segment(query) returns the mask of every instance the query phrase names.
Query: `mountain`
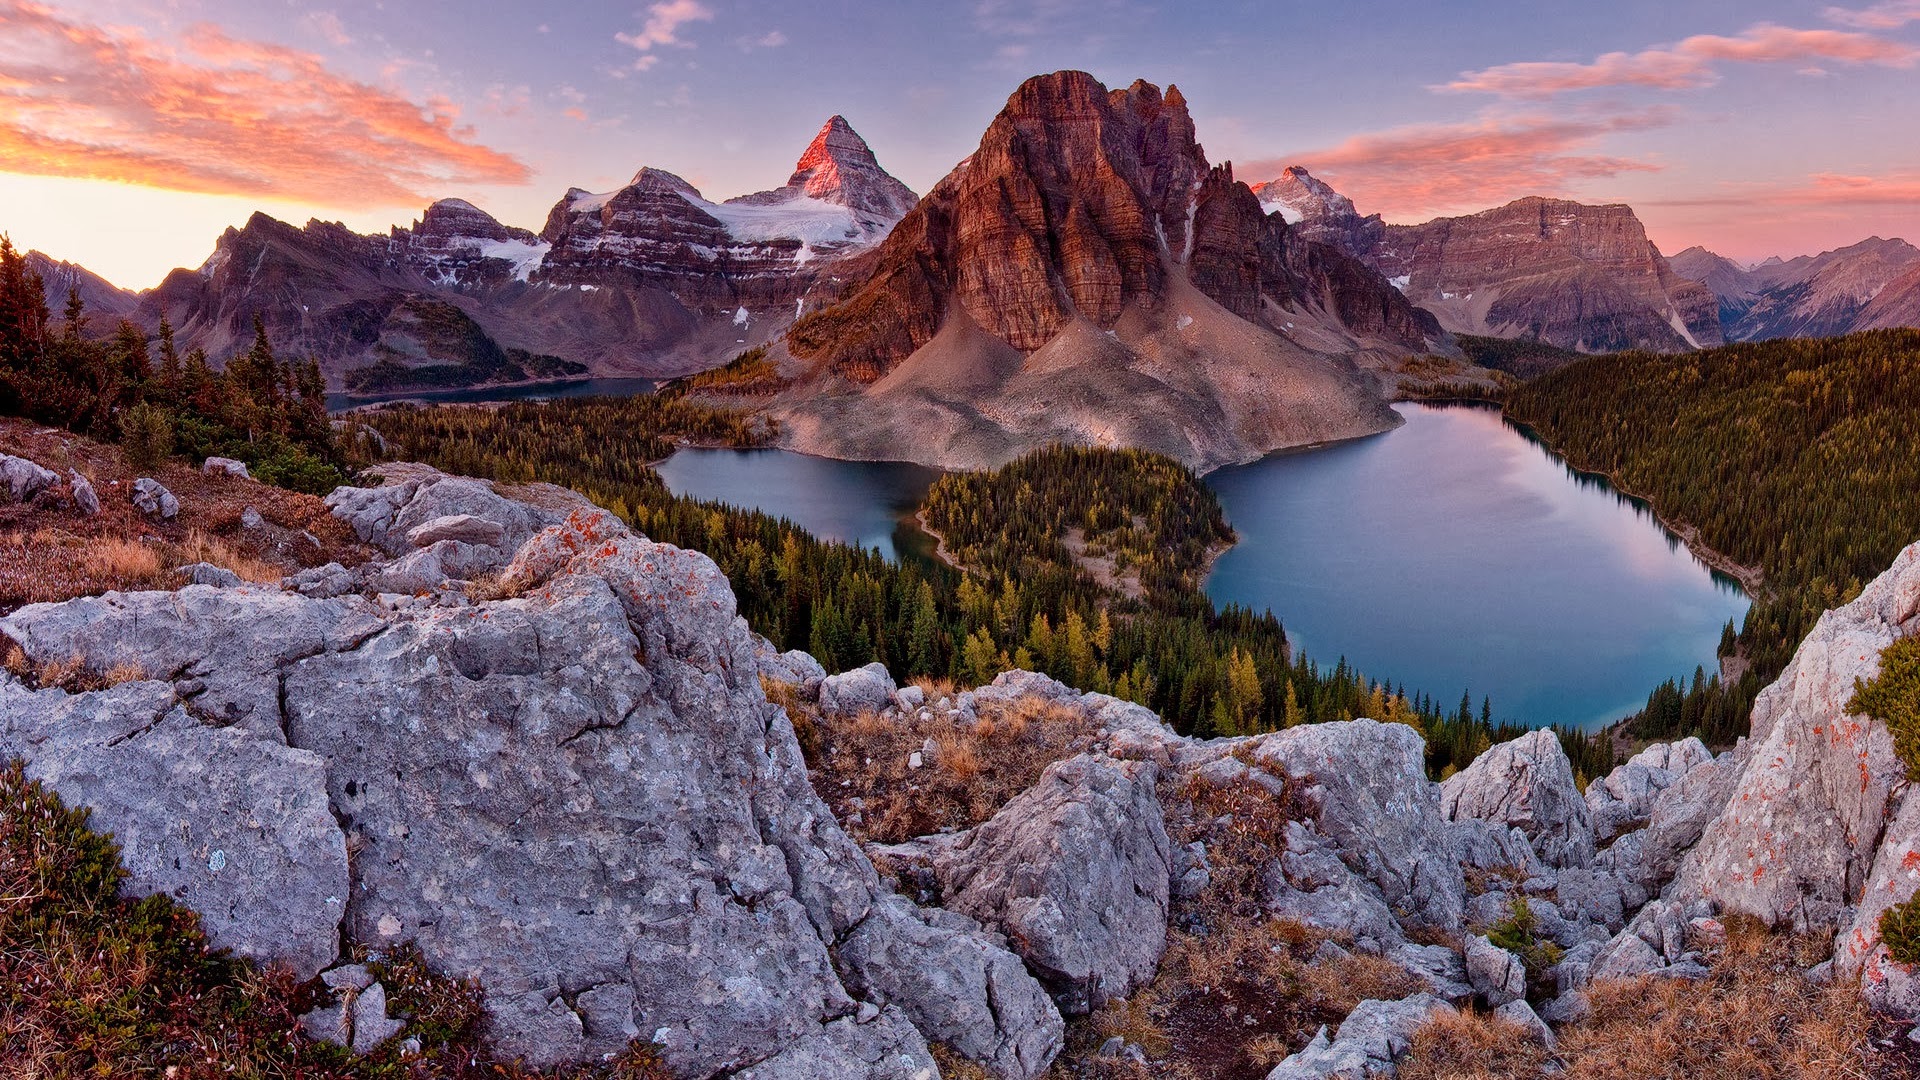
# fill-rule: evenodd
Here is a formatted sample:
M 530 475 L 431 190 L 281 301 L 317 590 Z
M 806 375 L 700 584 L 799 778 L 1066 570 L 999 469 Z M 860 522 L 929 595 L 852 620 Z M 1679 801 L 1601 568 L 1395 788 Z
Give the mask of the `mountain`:
M 772 406 L 792 444 L 811 452 L 854 458 L 905 458 L 943 466 L 974 467 L 1002 462 L 1035 445 L 1056 442 L 1147 447 L 1204 467 L 1253 458 L 1269 450 L 1385 430 L 1396 420 L 1356 358 L 1383 366 L 1442 337 L 1438 326 L 1367 267 L 1331 247 L 1301 239 L 1224 166 L 1207 163 L 1182 94 L 1140 82 L 1113 92 L 1083 72 L 1060 72 L 1024 82 L 989 126 L 976 150 L 935 187 L 877 249 L 848 262 L 845 300 L 800 321 L 785 339 L 784 369 L 799 383 Z
M 1861 330 L 1906 327 L 1920 327 L 1920 265 L 1915 265 L 1885 286 L 1863 309 L 1854 325 Z
M 1748 270 L 1701 248 L 1688 249 L 1672 261 L 1677 273 L 1705 282 L 1717 294 L 1726 339 L 1736 341 L 1751 341 L 1790 337 L 1834 336 L 1865 329 L 1920 324 L 1895 297 L 1868 313 L 1882 292 L 1920 263 L 1920 250 L 1902 240 L 1873 237 L 1848 247 L 1788 260 L 1774 258 Z
M 1378 248 L 1384 238 L 1386 226 L 1380 215 L 1360 216 L 1352 200 L 1310 175 L 1304 167 L 1291 166 L 1275 180 L 1253 185 L 1251 189 L 1267 213 L 1278 213 L 1304 239 L 1328 244 L 1348 253 L 1370 252 Z
M 467 201 L 446 198 L 428 207 L 418 221 L 382 236 L 357 234 L 339 224 L 313 221 L 301 228 L 261 214 L 221 236 L 211 257 L 197 270 L 179 270 L 135 302 L 104 294 L 93 310 L 131 313 L 151 327 L 166 316 L 184 346 L 205 348 L 217 363 L 250 344 L 258 316 L 277 350 L 319 358 L 331 384 L 356 389 L 406 390 L 584 374 L 675 375 L 708 368 L 783 331 L 807 308 L 830 302 L 838 285 L 829 269 L 880 242 L 918 199 L 881 167 L 869 145 L 838 115 L 810 141 L 784 186 L 716 203 L 669 171 L 642 167 L 627 186 L 601 195 L 572 188 L 556 203 L 539 233 L 506 225 Z
M 56 260 L 36 250 L 26 253 L 27 268 L 41 277 L 49 307 L 57 318 L 71 290 L 77 291 L 91 319 L 89 331 L 98 334 L 110 333 L 119 320 L 133 314 L 138 304 L 138 295 L 118 287 L 76 263 Z

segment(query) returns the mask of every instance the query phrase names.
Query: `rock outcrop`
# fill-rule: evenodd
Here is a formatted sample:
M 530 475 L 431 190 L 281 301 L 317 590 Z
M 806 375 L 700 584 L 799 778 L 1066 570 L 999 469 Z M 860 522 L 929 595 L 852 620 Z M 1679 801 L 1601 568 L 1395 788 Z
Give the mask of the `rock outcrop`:
M 1883 239 L 1876 236 L 1850 246 L 1792 260 L 1772 259 L 1754 267 L 1743 267 L 1702 248 L 1689 249 L 1671 260 L 1677 273 L 1703 282 L 1716 293 L 1726 340 L 1752 341 L 1782 338 L 1835 336 L 1862 330 L 1920 326 L 1920 307 L 1915 304 L 1916 286 L 1920 286 L 1920 250 L 1900 239 Z
M 1594 833 L 1587 806 L 1556 734 L 1544 728 L 1489 750 L 1440 786 L 1442 810 L 1450 820 L 1477 819 L 1522 830 L 1544 862 L 1556 868 L 1585 867 L 1594 855 Z
M 1165 945 L 1173 857 L 1155 790 L 1156 766 L 1083 755 L 1049 766 L 1033 789 L 1011 801 L 987 822 L 947 845 L 933 861 L 945 907 L 972 917 L 1009 938 L 1067 1014 L 1079 1014 L 1129 994 L 1152 978 Z
M 1338 251 L 1298 238 L 1224 167 L 1207 162 L 1181 92 L 1141 82 L 1112 92 L 1085 73 L 1068 71 L 1030 79 L 1015 92 L 970 157 L 945 178 L 874 252 L 847 268 L 852 281 L 842 303 L 800 322 L 786 340 L 799 386 L 775 405 L 797 446 L 843 457 L 890 457 L 969 467 L 1006 461 L 1024 448 L 1054 441 L 1142 446 L 1206 466 L 1247 459 L 1273 448 L 1380 430 L 1393 422 L 1351 360 L 1357 353 L 1423 351 L 1439 329 L 1376 274 Z
M 509 500 L 481 484 L 398 467 L 388 487 L 336 492 L 334 507 L 383 551 L 405 552 L 416 529 L 464 513 L 493 523 L 514 551 L 501 576 L 512 596 L 475 604 L 456 588 L 415 596 L 317 598 L 266 586 L 123 594 L 17 610 L 0 627 L 37 664 L 53 657 L 147 676 L 110 690 L 73 696 L 0 679 L 0 752 L 13 754 L 120 840 L 137 890 L 167 891 L 204 913 L 216 942 L 310 975 L 333 964 L 343 940 L 379 947 L 412 941 L 434 968 L 481 979 L 496 1044 L 535 1063 L 581 1060 L 620 1048 L 638 1031 L 679 1075 L 900 1078 L 932 1075 L 931 1059 L 913 1018 L 996 1017 L 967 1046 L 1008 1076 L 1033 1076 L 1059 1044 L 1059 1017 L 1020 961 L 978 930 L 904 917 L 810 787 L 789 720 L 760 694 L 753 637 L 735 614 L 727 583 L 704 556 L 644 540 L 564 491 L 526 488 Z M 855 940 L 873 957 L 914 950 L 917 982 L 840 974 L 833 948 Z M 887 1000 L 856 1000 L 851 984 Z

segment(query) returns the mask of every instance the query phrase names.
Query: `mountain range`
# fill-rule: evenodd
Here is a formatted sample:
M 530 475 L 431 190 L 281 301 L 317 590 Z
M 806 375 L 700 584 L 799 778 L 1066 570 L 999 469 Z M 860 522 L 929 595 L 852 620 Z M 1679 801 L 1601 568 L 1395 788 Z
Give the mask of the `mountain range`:
M 764 345 L 784 387 L 767 405 L 799 448 L 849 457 L 908 457 L 943 465 L 997 464 L 1034 444 L 1057 440 L 1147 446 L 1204 466 L 1384 428 L 1408 356 L 1458 357 L 1454 334 L 1524 339 L 1576 352 L 1683 351 L 1722 343 L 1920 324 L 1920 248 L 1879 237 L 1815 256 L 1743 266 L 1699 247 L 1665 258 L 1630 207 L 1531 197 L 1479 213 L 1407 225 L 1386 223 L 1299 166 L 1250 186 L 1205 157 L 1182 93 L 1142 83 L 1111 91 L 1083 72 L 1062 72 L 1027 80 L 985 132 L 977 149 L 922 199 L 883 169 L 869 145 L 838 115 L 818 130 L 783 186 L 715 203 L 675 173 L 645 166 L 615 192 L 566 191 L 537 232 L 504 224 L 466 200 L 441 199 L 409 226 L 370 236 L 321 220 L 300 227 L 260 214 L 224 233 L 200 268 L 175 270 L 155 289 L 131 294 L 78 266 L 31 254 L 53 301 L 75 289 L 103 334 L 124 317 L 155 330 L 162 320 L 219 364 L 251 342 L 256 318 L 280 352 L 318 357 L 331 386 L 370 394 L 601 375 L 676 376 L 712 367 Z

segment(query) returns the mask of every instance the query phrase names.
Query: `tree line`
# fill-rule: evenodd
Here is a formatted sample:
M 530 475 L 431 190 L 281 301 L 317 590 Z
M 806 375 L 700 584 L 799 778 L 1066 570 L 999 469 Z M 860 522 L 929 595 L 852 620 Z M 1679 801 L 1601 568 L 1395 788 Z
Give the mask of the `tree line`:
M 0 413 L 21 416 L 121 444 L 135 467 L 150 467 L 175 454 L 197 460 L 214 454 L 243 460 L 257 478 L 294 489 L 322 493 L 343 481 L 325 407 L 323 378 L 315 361 L 277 358 L 257 320 L 252 346 L 228 360 L 223 370 L 213 370 L 203 349 L 180 352 L 171 326 L 163 319 L 155 336 L 125 319 L 104 340 L 89 333 L 89 318 L 76 290 L 69 292 L 61 318 L 51 316 L 43 282 L 6 237 L 0 237 Z
M 1745 670 L 1732 686 L 1703 671 L 1655 689 L 1631 730 L 1638 736 L 1660 739 L 1694 732 L 1722 744 L 1745 732 L 1754 695 L 1777 677 L 1822 611 L 1848 602 L 1906 546 L 1920 536 L 1920 330 L 1884 330 L 1827 339 L 1793 339 L 1728 346 L 1679 356 L 1631 353 L 1585 359 L 1512 390 L 1506 403 L 1509 416 L 1534 430 L 1577 468 L 1608 475 L 1624 488 L 1649 499 L 1664 516 L 1696 527 L 1704 544 L 1765 576 L 1742 627 L 1723 636 L 1722 655 L 1740 657 Z

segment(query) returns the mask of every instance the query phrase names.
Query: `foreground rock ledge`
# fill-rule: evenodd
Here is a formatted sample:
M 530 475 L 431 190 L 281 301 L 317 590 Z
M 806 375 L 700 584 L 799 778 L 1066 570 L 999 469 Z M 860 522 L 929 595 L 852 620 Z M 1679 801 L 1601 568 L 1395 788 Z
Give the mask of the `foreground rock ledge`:
M 1026 1003 L 1025 1030 L 976 1030 L 969 1046 L 1003 1075 L 1025 1079 L 1043 1070 L 1058 1047 L 1059 1015 L 1017 958 L 978 932 L 873 914 L 883 892 L 871 865 L 812 792 L 788 718 L 764 699 L 750 635 L 724 578 L 704 555 L 648 541 L 567 493 L 542 488 L 523 502 L 415 467 L 384 489 L 336 494 L 337 511 L 402 560 L 409 530 L 463 514 L 495 522 L 505 543 L 526 536 L 500 577 L 510 597 L 474 604 L 453 581 L 431 595 L 317 598 L 267 586 L 122 594 L 23 608 L 0 623 L 34 663 L 71 660 L 146 676 L 103 692 L 75 695 L 0 682 L 0 754 L 15 755 L 123 844 L 136 891 L 168 891 L 201 912 L 215 943 L 313 975 L 334 963 L 341 943 L 416 943 L 432 967 L 481 979 L 498 1048 L 538 1064 L 586 1060 L 622 1048 L 637 1030 L 680 1076 L 929 1078 L 938 1072 L 909 1014 L 964 1007 L 994 1017 L 988 995 Z M 925 1004 L 900 984 L 883 1003 L 855 999 L 829 949 L 858 930 L 868 950 L 908 952 L 948 1001 Z M 342 574 L 376 582 L 378 567 L 291 580 L 321 594 L 340 590 Z M 463 536 L 494 538 L 469 520 Z

